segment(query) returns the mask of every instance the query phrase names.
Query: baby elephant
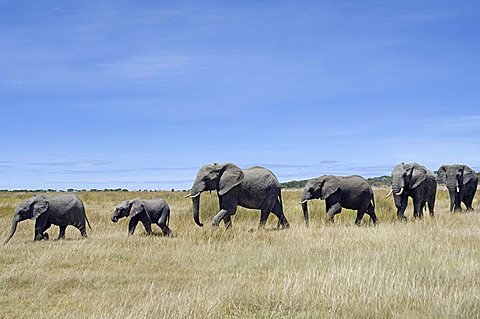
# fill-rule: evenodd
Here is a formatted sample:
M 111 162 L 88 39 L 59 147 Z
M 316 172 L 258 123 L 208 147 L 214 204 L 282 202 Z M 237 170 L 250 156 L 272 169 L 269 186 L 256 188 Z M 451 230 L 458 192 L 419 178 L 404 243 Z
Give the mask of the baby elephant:
M 18 222 L 28 219 L 35 220 L 35 241 L 42 240 L 48 240 L 49 236 L 45 231 L 52 225 L 58 225 L 60 229 L 58 239 L 64 238 L 67 225 L 71 225 L 79 229 L 83 238 L 87 237 L 86 230 L 86 224 L 91 228 L 85 213 L 85 209 L 83 204 L 77 196 L 70 194 L 64 194 L 55 196 L 46 196 L 40 195 L 32 197 L 18 204 L 15 210 L 12 222 L 12 227 L 10 233 L 5 241 L 5 245 L 12 237 L 16 230 Z
M 327 219 L 332 222 L 335 214 L 341 213 L 342 208 L 357 210 L 357 216 L 355 222 L 358 226 L 362 220 L 364 213 L 369 214 L 371 221 L 376 224 L 377 218 L 375 212 L 375 207 L 374 194 L 372 188 L 364 178 L 360 176 L 348 176 L 344 177 L 340 176 L 325 175 L 308 181 L 304 189 L 301 202 L 303 210 L 306 225 L 308 226 L 309 221 L 307 201 L 313 199 L 322 199 L 326 200 Z
M 122 201 L 117 207 L 111 218 L 112 222 L 116 222 L 123 217 L 130 217 L 129 228 L 129 235 L 133 234 L 139 221 L 143 224 L 146 231 L 149 235 L 152 233 L 151 224 L 157 224 L 161 229 L 165 236 L 172 236 L 172 230 L 168 227 L 170 215 L 170 209 L 167 203 L 163 199 L 159 198 L 149 200 L 137 199 Z

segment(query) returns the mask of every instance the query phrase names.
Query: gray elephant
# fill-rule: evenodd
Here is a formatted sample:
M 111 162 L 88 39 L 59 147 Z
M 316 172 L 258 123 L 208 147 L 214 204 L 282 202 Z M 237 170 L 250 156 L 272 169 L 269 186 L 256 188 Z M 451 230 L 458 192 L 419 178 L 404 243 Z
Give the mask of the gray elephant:
M 85 213 L 85 209 L 83 203 L 77 196 L 70 194 L 61 194 L 63 195 L 51 196 L 37 195 L 26 200 L 17 205 L 13 217 L 11 230 L 5 241 L 5 245 L 12 237 L 16 230 L 18 222 L 28 219 L 35 220 L 35 233 L 34 240 L 48 240 L 49 236 L 45 232 L 52 224 L 59 226 L 59 234 L 58 239 L 64 238 L 67 225 L 71 225 L 77 228 L 80 232 L 83 238 L 87 237 L 86 230 L 86 224 L 91 228 Z
M 456 164 L 452 165 L 443 165 L 438 169 L 437 174 L 441 180 L 445 183 L 450 195 L 450 211 L 461 211 L 461 201 L 465 204 L 467 211 L 473 210 L 472 204 L 478 185 L 478 178 L 476 172 L 466 165 Z
M 405 164 L 403 162 L 396 166 L 392 172 L 392 189 L 386 197 L 389 197 L 393 192 L 398 219 L 403 221 L 407 219 L 404 214 L 408 204 L 408 197 L 412 198 L 414 209 L 414 218 L 423 218 L 423 210 L 427 204 L 431 216 L 434 216 L 435 197 L 436 195 L 437 184 L 435 176 L 430 170 L 420 164 L 414 163 Z
M 206 165 L 199 169 L 190 194 L 186 196 L 192 198 L 194 220 L 197 225 L 203 227 L 199 217 L 200 201 L 200 196 L 202 192 L 207 191 L 216 190 L 219 198 L 219 203 L 220 211 L 212 218 L 212 225 L 215 229 L 223 219 L 227 228 L 231 227 L 231 216 L 235 214 L 238 205 L 251 209 L 261 209 L 261 214 L 259 228 L 263 228 L 271 211 L 278 217 L 278 225 L 284 228 L 288 228 L 289 224 L 284 216 L 280 185 L 276 177 L 272 172 L 265 168 L 258 166 L 243 170 L 231 163 L 221 164 L 215 163 Z
M 308 227 L 309 219 L 307 201 L 314 199 L 321 199 L 326 201 L 327 219 L 332 223 L 335 215 L 341 212 L 342 208 L 357 210 L 357 216 L 354 224 L 359 225 L 365 213 L 369 215 L 372 222 L 376 224 L 377 220 L 375 209 L 374 193 L 371 187 L 363 177 L 355 175 L 353 176 L 339 176 L 325 175 L 323 176 L 309 180 L 303 190 L 301 204 L 303 209 L 305 222 Z
M 116 208 L 111 218 L 112 222 L 116 222 L 121 218 L 126 217 L 130 217 L 128 229 L 129 236 L 133 234 L 138 223 L 141 221 L 148 235 L 152 234 L 151 224 L 157 224 L 160 228 L 165 236 L 172 236 L 172 232 L 169 227 L 170 209 L 166 201 L 160 198 L 156 198 L 151 200 L 145 200 L 138 198 L 137 199 L 122 201 Z

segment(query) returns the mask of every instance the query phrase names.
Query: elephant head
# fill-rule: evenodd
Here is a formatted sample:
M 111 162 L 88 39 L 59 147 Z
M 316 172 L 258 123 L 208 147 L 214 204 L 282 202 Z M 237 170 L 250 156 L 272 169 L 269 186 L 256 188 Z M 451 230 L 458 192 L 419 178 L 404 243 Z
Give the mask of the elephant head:
M 334 176 L 330 175 L 326 175 L 310 180 L 307 183 L 302 194 L 301 204 L 303 209 L 305 222 L 308 227 L 309 222 L 307 201 L 313 199 L 326 199 L 338 190 L 340 186 L 340 182 L 338 178 Z
M 230 163 L 222 164 L 215 163 L 213 164 L 207 164 L 200 168 L 198 172 L 190 193 L 190 194 L 186 196 L 192 198 L 194 222 L 199 226 L 203 228 L 203 224 L 200 221 L 199 216 L 200 194 L 205 191 L 217 190 L 219 196 L 225 195 L 227 193 L 242 182 L 244 175 L 241 169 L 235 165 Z
M 472 169 L 465 165 L 443 165 L 438 169 L 437 174 L 443 183 L 445 183 L 448 190 L 450 194 L 450 211 L 454 210 L 455 201 L 457 197 L 457 195 L 465 185 L 476 178 L 476 173 Z
M 392 190 L 388 196 L 393 192 L 398 196 L 402 194 L 406 190 L 412 190 L 419 186 L 426 179 L 427 175 L 427 171 L 424 167 L 420 165 L 415 163 L 409 164 L 401 163 L 395 167 L 392 173 Z
M 49 203 L 47 199 L 43 196 L 34 196 L 18 204 L 14 212 L 14 215 L 12 221 L 12 225 L 11 230 L 9 234 L 4 243 L 6 244 L 11 239 L 15 232 L 17 227 L 18 223 L 27 219 L 31 219 L 34 220 L 47 211 L 49 207 Z
M 120 219 L 126 217 L 133 217 L 144 210 L 144 205 L 142 200 L 138 198 L 137 199 L 131 200 L 127 200 L 120 203 L 116 208 L 111 218 L 112 222 L 116 222 Z

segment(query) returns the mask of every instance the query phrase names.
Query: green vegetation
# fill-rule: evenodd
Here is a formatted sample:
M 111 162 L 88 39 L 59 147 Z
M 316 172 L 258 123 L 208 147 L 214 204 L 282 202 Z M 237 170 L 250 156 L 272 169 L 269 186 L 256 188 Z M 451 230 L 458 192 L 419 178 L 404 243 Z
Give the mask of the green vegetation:
M 391 185 L 391 176 L 381 176 L 379 177 L 367 178 L 367 182 L 368 181 L 370 185 L 377 187 L 387 187 Z M 288 182 L 280 183 L 282 188 L 291 189 L 299 189 L 304 188 L 308 180 L 294 180 Z

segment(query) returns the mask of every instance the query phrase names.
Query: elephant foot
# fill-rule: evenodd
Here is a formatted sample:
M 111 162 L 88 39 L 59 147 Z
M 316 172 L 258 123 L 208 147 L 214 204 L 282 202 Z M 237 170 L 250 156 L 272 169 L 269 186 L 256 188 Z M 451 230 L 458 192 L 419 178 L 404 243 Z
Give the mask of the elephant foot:
M 44 233 L 44 235 L 43 233 L 40 239 L 41 240 L 49 240 L 49 236 L 48 233 Z
M 287 222 L 281 225 L 281 229 L 289 229 L 290 228 L 290 224 Z M 308 228 L 308 223 L 307 226 Z

